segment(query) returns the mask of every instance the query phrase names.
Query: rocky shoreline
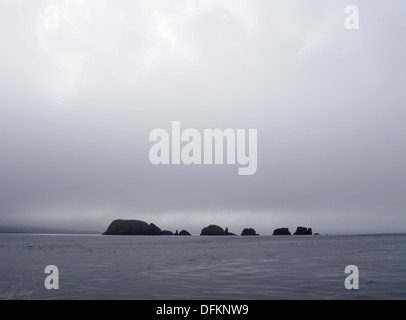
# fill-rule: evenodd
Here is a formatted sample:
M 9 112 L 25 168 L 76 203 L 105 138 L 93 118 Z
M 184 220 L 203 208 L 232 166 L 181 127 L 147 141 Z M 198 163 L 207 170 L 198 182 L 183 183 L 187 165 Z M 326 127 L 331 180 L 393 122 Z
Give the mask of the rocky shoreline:
M 103 234 L 104 235 L 163 235 L 186 236 L 192 236 L 189 232 L 185 230 L 180 231 L 176 230 L 175 233 L 168 230 L 162 230 L 154 224 L 139 220 L 129 220 L 117 219 L 112 222 Z M 201 230 L 200 236 L 235 236 L 236 234 L 229 231 L 227 227 L 224 229 L 217 225 L 211 224 Z M 298 226 L 294 234 L 292 235 L 313 235 L 312 228 Z M 278 236 L 287 235 L 291 235 L 289 228 L 284 227 L 278 228 L 273 231 L 272 235 Z M 241 233 L 241 236 L 258 236 L 254 228 L 244 228 Z M 315 235 L 319 235 L 317 232 Z

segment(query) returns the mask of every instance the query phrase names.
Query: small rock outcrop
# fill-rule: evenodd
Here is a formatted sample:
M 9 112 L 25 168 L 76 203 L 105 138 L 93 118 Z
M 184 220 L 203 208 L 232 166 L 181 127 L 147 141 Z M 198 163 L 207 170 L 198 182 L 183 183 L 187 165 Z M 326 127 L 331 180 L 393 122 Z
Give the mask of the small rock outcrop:
M 312 229 L 310 228 L 303 227 L 299 226 L 298 228 L 297 226 L 296 233 L 295 231 L 294 235 L 312 235 Z
M 201 230 L 201 234 L 199 235 L 236 235 L 234 234 L 229 232 L 227 227 L 224 231 L 221 227 L 220 227 L 216 225 L 209 225 Z
M 273 231 L 273 235 L 291 235 L 291 234 L 288 228 L 278 228 Z
M 224 233 L 224 235 L 236 235 L 234 233 L 230 233 L 228 230 L 228 227 L 226 227 Z
M 183 230 L 177 235 L 184 236 L 191 236 L 191 235 L 188 231 L 184 230 Z
M 241 234 L 241 236 L 247 236 L 258 235 L 255 230 L 256 229 L 250 228 L 244 228 Z

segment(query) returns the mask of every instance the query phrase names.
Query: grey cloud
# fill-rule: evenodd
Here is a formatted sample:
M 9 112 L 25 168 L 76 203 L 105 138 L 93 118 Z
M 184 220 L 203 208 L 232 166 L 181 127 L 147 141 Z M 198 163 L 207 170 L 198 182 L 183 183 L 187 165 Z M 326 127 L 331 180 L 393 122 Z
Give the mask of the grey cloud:
M 196 231 L 211 219 L 220 224 L 227 223 L 236 228 L 251 225 L 263 232 L 283 225 L 310 224 L 328 232 L 404 231 L 406 203 L 402 192 L 405 188 L 405 90 L 405 41 L 399 31 L 405 29 L 403 1 L 395 1 L 386 6 L 359 1 L 362 29 L 351 32 L 343 29 L 344 5 L 340 2 L 288 2 L 284 4 L 272 1 L 186 2 L 180 1 L 171 7 L 160 1 L 112 4 L 106 1 L 88 3 L 79 1 L 61 2 L 61 28 L 52 32 L 43 27 L 45 0 L 39 5 L 27 2 L 23 5 L 2 3 L 0 39 L 5 49 L 1 51 L 0 138 L 0 224 L 39 224 L 102 229 L 115 217 L 138 218 L 175 228 L 177 221 Z M 171 120 L 180 120 L 182 128 L 258 128 L 258 171 L 254 176 L 242 177 L 237 175 L 237 166 L 153 166 L 148 161 L 149 131 L 160 127 L 170 130 Z M 5 27 L 13 25 L 11 34 Z

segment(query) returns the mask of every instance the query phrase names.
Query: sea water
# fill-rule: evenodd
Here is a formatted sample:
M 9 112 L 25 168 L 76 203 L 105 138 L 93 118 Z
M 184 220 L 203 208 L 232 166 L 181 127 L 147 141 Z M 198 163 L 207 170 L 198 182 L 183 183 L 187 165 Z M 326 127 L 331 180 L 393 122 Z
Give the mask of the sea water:
M 202 300 L 211 299 L 406 299 L 406 234 L 374 235 L 269 236 L 120 236 L 82 235 L 0 234 L 0 299 L 197 299 Z M 55 265 L 59 271 L 59 289 L 47 290 L 44 284 L 49 274 L 44 273 L 46 265 Z M 345 279 L 351 275 L 343 272 L 348 265 L 358 266 L 359 274 L 359 288 L 350 290 L 345 287 Z

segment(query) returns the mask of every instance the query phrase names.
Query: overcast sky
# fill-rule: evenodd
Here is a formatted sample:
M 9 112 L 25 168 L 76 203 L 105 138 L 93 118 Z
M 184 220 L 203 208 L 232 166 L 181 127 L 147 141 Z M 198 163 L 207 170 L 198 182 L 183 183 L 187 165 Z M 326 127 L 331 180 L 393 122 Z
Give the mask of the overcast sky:
M 153 222 L 163 229 L 186 229 L 194 233 L 212 222 L 239 234 L 244 227 L 254 227 L 260 234 L 271 234 L 276 227 L 307 226 L 320 233 L 406 232 L 406 35 L 406 2 L 402 0 L 380 1 L 258 0 L 98 1 L 0 1 L 0 225 L 31 225 L 104 231 L 115 218 L 138 219 Z M 238 176 L 238 165 L 152 165 L 149 160 L 149 133 L 156 128 L 170 130 L 172 120 L 180 120 L 182 129 L 258 129 L 258 169 L 254 176 Z M 344 26 L 346 4 L 358 5 L 360 30 L 347 30 Z

